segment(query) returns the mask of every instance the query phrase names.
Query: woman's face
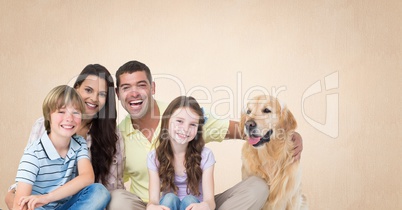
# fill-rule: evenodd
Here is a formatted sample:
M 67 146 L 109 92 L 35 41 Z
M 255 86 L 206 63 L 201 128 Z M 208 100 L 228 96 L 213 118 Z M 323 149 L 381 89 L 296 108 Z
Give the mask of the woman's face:
M 94 75 L 88 75 L 86 78 L 79 87 L 75 88 L 83 100 L 84 101 L 86 110 L 85 111 L 85 115 L 82 117 L 85 119 L 91 119 L 102 109 L 106 102 L 107 98 L 107 84 L 105 80 Z

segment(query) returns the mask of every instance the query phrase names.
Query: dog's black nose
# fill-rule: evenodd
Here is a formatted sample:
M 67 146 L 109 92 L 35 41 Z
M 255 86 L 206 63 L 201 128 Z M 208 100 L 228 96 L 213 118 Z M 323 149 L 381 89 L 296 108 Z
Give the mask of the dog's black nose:
M 249 130 L 249 131 L 254 129 L 256 126 L 256 124 L 254 120 L 248 120 L 245 124 L 247 130 Z

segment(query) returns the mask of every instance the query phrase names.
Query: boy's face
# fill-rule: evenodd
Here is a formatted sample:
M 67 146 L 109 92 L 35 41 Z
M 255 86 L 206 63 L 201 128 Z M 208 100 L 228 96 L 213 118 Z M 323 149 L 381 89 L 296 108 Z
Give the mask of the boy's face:
M 51 112 L 50 119 L 50 136 L 54 138 L 55 137 L 69 138 L 76 133 L 81 123 L 81 121 L 82 113 L 77 109 L 70 104 L 68 104 L 57 110 L 52 113 Z
M 139 71 L 131 73 L 125 73 L 119 76 L 120 78 L 120 84 L 116 92 L 119 99 L 123 107 L 130 115 L 132 119 L 138 119 L 143 117 L 150 109 L 150 105 L 152 100 L 152 96 L 155 92 L 155 87 L 153 81 L 151 84 L 148 80 L 144 71 Z

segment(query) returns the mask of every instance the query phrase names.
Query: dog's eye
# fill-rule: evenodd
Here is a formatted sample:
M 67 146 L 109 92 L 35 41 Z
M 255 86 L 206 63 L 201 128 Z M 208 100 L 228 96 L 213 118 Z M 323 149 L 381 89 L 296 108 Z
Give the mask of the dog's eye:
M 270 110 L 267 108 L 266 108 L 262 111 L 265 113 L 270 113 L 272 111 Z
M 249 114 L 251 113 L 251 110 L 247 110 L 246 113 Z

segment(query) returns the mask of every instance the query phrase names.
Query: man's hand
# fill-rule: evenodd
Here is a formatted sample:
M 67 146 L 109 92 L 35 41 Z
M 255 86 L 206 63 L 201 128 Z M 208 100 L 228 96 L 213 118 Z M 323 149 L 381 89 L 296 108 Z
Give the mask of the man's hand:
M 292 136 L 292 141 L 293 141 L 295 145 L 294 149 L 294 153 L 293 158 L 294 156 L 294 161 L 297 161 L 301 159 L 301 153 L 303 149 L 302 138 L 300 134 L 296 132 L 294 132 L 294 134 Z

